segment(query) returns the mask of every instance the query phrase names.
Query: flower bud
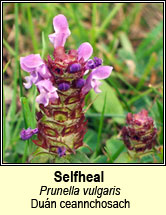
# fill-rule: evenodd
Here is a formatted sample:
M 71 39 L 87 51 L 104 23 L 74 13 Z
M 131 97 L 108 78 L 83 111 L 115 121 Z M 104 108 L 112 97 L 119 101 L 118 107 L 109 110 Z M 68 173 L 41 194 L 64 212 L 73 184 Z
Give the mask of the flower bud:
M 79 63 L 75 63 L 71 65 L 70 68 L 70 73 L 74 73 L 80 71 L 81 69 L 81 65 Z
M 91 59 L 87 62 L 86 67 L 86 69 L 92 69 L 96 68 L 96 66 L 95 62 Z
M 85 80 L 83 79 L 78 79 L 76 82 L 76 87 L 78 88 L 82 88 L 85 84 Z
M 70 88 L 70 84 L 63 82 L 65 83 L 61 83 L 58 85 L 58 89 L 62 91 L 66 91 Z
M 60 156 L 58 157 L 62 157 L 66 155 L 66 148 L 64 147 L 58 147 L 57 150 L 57 154 Z
M 134 114 L 128 113 L 126 118 L 127 126 L 123 127 L 122 130 L 122 135 L 124 143 L 130 151 L 131 150 L 132 150 L 136 152 L 143 151 L 147 150 L 145 149 L 150 149 L 156 144 L 156 140 L 157 130 L 154 125 L 154 122 L 152 118 L 148 116 L 148 110 L 147 112 L 144 108 L 142 111 L 136 114 Z
M 102 65 L 102 59 L 98 58 L 99 57 L 94 57 L 94 61 L 96 66 L 97 67 L 101 65 Z

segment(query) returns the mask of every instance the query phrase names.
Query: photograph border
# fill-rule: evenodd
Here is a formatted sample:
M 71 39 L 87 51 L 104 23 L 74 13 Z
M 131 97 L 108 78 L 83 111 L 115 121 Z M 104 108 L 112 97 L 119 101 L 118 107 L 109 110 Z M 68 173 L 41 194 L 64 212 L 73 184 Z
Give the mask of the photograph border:
M 54 164 L 34 163 L 30 164 L 12 163 L 4 163 L 3 160 L 3 111 L 4 113 L 3 106 L 3 99 L 1 99 L 1 157 L 0 166 L 165 166 L 165 138 L 165 1 L 102 1 L 102 3 L 152 3 L 163 3 L 163 108 L 163 137 L 163 163 L 152 164 L 148 163 L 143 164 L 139 163 L 138 164 L 134 163 L 116 163 L 111 164 L 103 163 L 95 163 L 97 164 L 91 163 L 71 163 L 67 164 L 61 163 Z M 40 1 L 42 2 L 36 1 L 1 1 L 1 52 L 1 71 L 3 71 L 3 3 L 101 3 L 100 1 L 49 1 Z M 1 72 L 1 98 L 3 98 L 3 72 Z

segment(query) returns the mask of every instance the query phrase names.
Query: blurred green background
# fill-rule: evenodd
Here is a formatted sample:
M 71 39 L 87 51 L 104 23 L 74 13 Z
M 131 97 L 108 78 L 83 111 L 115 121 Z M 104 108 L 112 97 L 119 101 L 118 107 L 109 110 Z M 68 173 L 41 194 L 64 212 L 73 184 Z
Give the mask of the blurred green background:
M 71 49 L 76 49 L 83 42 L 90 42 L 95 50 L 93 56 L 97 56 L 103 59 L 105 65 L 112 65 L 114 69 L 110 77 L 104 81 L 101 87 L 102 92 L 85 115 L 88 120 L 88 131 L 85 137 L 84 141 L 91 149 L 84 147 L 79 150 L 79 155 L 72 158 L 71 163 L 133 163 L 137 162 L 146 163 L 162 163 L 163 137 L 163 3 L 3 3 L 3 75 L 4 77 L 3 87 L 3 161 L 9 163 L 14 163 L 29 162 L 31 155 L 36 149 L 31 140 L 27 143 L 21 140 L 19 134 L 21 129 L 25 126 L 35 128 L 36 123 L 35 116 L 35 109 L 38 108 L 35 103 L 36 91 L 34 86 L 28 91 L 20 87 L 27 73 L 19 70 L 19 58 L 33 53 L 40 53 L 43 58 L 53 51 L 53 47 L 48 38 L 48 34 L 53 33 L 53 27 L 52 23 L 53 17 L 59 14 L 64 14 L 68 21 L 71 32 L 71 36 L 68 39 L 65 46 L 66 50 Z M 138 113 L 142 108 L 146 108 L 155 121 L 156 126 L 158 130 L 158 144 L 155 149 L 160 153 L 151 155 L 144 156 L 134 160 L 129 156 L 121 138 L 121 129 L 125 124 L 125 117 L 128 112 Z M 91 92 L 86 98 L 86 108 L 96 97 L 95 92 Z M 47 158 L 41 156 L 36 162 L 47 162 Z M 91 156 L 97 146 L 99 150 L 96 156 Z M 105 110 L 102 115 L 103 104 L 105 104 Z M 66 162 L 64 159 L 56 162 Z M 104 103 L 105 93 L 106 99 Z

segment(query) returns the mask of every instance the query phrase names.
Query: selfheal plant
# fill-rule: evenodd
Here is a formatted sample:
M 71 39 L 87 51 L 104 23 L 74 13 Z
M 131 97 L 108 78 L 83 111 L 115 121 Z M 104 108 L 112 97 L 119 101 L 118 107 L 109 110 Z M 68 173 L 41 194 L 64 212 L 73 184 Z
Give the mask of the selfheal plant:
M 148 116 L 148 110 L 147 112 L 144 108 L 142 111 L 136 114 L 134 114 L 128 113 L 126 118 L 127 126 L 126 126 L 122 128 L 122 134 L 123 140 L 128 149 L 137 152 L 142 152 L 146 150 L 152 149 L 152 148 L 156 143 L 157 129 L 154 124 L 154 122 L 152 118 Z
M 75 150 L 83 145 L 83 139 L 86 132 L 86 127 L 87 121 L 85 121 L 84 110 L 84 100 L 87 93 L 92 89 L 97 93 L 101 92 L 99 88 L 101 82 L 98 80 L 109 78 L 113 68 L 110 66 L 102 66 L 102 60 L 96 57 L 93 59 L 89 59 L 94 51 L 92 47 L 88 42 L 82 43 L 77 50 L 70 50 L 66 53 L 64 47 L 66 40 L 70 34 L 67 20 L 64 15 L 61 14 L 54 17 L 53 22 L 55 33 L 49 35 L 49 39 L 54 46 L 53 58 L 49 54 L 46 60 L 42 60 L 39 54 L 32 54 L 28 56 L 20 58 L 21 69 L 31 74 L 25 78 L 27 82 L 23 84 L 28 90 L 34 83 L 38 90 L 39 94 L 36 98 L 36 102 L 39 104 L 40 110 L 36 115 L 37 119 L 37 126 L 35 133 L 24 129 L 21 136 L 24 139 L 30 138 L 33 134 L 37 133 L 38 139 L 32 141 L 37 145 L 47 150 L 60 156 L 60 157 L 68 154 L 75 153 Z M 89 76 L 85 80 L 85 75 Z

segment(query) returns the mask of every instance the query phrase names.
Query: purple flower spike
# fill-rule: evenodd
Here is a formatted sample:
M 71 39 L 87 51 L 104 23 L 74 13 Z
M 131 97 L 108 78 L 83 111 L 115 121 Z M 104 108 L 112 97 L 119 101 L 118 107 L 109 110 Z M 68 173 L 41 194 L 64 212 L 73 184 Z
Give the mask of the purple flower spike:
M 84 108 L 86 95 L 92 88 L 97 93 L 102 91 L 98 88 L 101 84 L 100 80 L 108 77 L 111 73 L 113 67 L 107 66 L 102 66 L 102 60 L 96 57 L 90 59 L 93 52 L 92 46 L 87 42 L 82 43 L 77 49 L 67 50 L 64 47 L 66 40 L 70 34 L 70 32 L 67 20 L 65 16 L 61 14 L 58 15 L 53 18 L 53 26 L 55 31 L 49 35 L 49 40 L 53 43 L 54 49 L 53 53 L 49 54 L 46 59 L 42 59 L 39 54 L 34 54 L 20 58 L 21 68 L 29 73 L 29 76 L 25 77 L 26 83 L 24 83 L 25 88 L 30 88 L 34 83 L 37 88 L 38 94 L 35 101 L 39 104 L 39 111 L 36 116 L 37 120 L 37 126 L 39 130 L 36 140 L 32 140 L 36 145 L 60 157 L 74 152 L 79 148 L 84 145 L 84 138 L 87 128 L 87 122 L 85 119 L 85 112 Z M 22 139 L 28 139 L 37 131 L 30 128 L 21 132 Z
M 97 67 L 101 65 L 102 65 L 102 59 L 95 57 L 94 56 L 94 60 L 96 67 Z
M 81 65 L 79 63 L 75 63 L 71 65 L 70 68 L 70 73 L 74 73 L 80 71 L 81 69 Z
M 96 93 L 97 93 L 101 92 L 98 87 L 101 85 L 101 82 L 97 80 L 100 80 L 105 79 L 109 77 L 112 71 L 113 67 L 109 66 L 100 66 L 93 70 L 87 79 L 85 84 L 83 88 L 82 89 L 82 93 L 85 94 L 92 88 L 93 88 Z
M 58 85 L 58 89 L 62 91 L 66 91 L 70 88 L 70 84 L 66 83 L 61 83 Z
M 85 84 L 85 80 L 83 79 L 78 79 L 76 82 L 76 88 L 82 88 Z
M 49 35 L 50 42 L 54 44 L 54 48 L 56 48 L 60 46 L 64 46 L 66 41 L 66 40 L 71 33 L 68 27 L 68 23 L 66 17 L 64 15 L 60 14 L 56 16 L 55 16 L 53 20 L 53 24 L 55 32 L 55 33 Z
M 33 135 L 38 133 L 38 128 L 32 129 L 31 128 L 25 129 L 23 128 L 20 134 L 21 139 L 24 140 L 30 139 Z
M 93 52 L 93 49 L 91 45 L 87 42 L 83 43 L 82 43 L 78 49 L 77 53 L 78 51 L 78 59 L 79 61 L 82 57 L 84 60 L 85 61 L 87 61 L 91 56 Z
M 59 147 L 57 148 L 57 152 L 59 156 L 60 157 L 67 155 L 66 154 L 66 148 L 64 147 Z

